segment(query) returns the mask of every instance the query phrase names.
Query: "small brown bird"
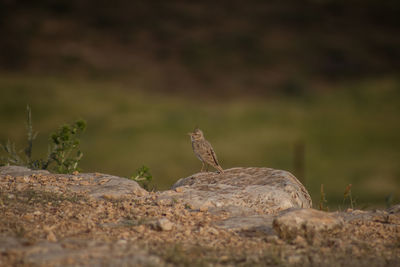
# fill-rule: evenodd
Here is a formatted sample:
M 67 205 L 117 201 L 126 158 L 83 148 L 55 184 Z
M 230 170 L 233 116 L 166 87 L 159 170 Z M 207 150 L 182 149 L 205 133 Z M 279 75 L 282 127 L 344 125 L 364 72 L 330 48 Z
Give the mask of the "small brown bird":
M 202 167 L 201 172 L 203 171 L 205 164 L 207 168 L 206 170 L 208 171 L 208 165 L 210 165 L 216 169 L 217 169 L 219 173 L 223 173 L 224 172 L 222 168 L 219 164 L 215 153 L 210 143 L 206 140 L 205 140 L 203 132 L 200 129 L 196 128 L 193 133 L 187 133 L 189 134 L 191 138 L 192 146 L 194 152 L 198 159 L 202 161 Z

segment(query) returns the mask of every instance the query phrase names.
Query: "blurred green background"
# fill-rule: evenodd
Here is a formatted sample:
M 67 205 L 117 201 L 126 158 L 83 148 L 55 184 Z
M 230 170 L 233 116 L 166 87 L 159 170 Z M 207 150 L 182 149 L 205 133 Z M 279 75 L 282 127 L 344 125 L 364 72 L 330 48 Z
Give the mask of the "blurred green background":
M 153 177 L 153 185 L 159 190 L 167 189 L 177 180 L 199 171 L 202 164 L 193 154 L 187 133 L 197 126 L 201 128 L 216 151 L 223 168 L 242 166 L 263 166 L 291 171 L 306 185 L 317 208 L 320 198 L 320 187 L 323 183 L 329 209 L 343 208 L 343 195 L 346 185 L 352 184 L 352 195 L 358 208 L 379 207 L 400 202 L 400 122 L 400 22 L 398 18 L 400 6 L 396 1 L 228 1 L 191 3 L 182 1 L 39 1 L 1 1 L 0 10 L 0 142 L 10 139 L 22 150 L 26 144 L 25 113 L 27 103 L 31 106 L 34 130 L 39 132 L 33 148 L 34 157 L 46 157 L 49 134 L 63 124 L 83 118 L 89 125 L 82 138 L 81 146 L 84 156 L 80 166 L 84 172 L 102 172 L 128 177 L 144 164 L 149 167 Z

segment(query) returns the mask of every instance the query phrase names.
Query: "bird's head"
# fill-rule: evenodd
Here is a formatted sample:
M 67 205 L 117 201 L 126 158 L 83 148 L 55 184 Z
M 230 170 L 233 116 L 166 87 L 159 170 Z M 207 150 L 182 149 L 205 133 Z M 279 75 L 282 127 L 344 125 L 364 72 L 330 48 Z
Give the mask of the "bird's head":
M 189 136 L 190 134 L 191 139 L 194 140 L 199 140 L 204 138 L 203 132 L 198 128 L 197 128 L 192 132 L 188 133 Z

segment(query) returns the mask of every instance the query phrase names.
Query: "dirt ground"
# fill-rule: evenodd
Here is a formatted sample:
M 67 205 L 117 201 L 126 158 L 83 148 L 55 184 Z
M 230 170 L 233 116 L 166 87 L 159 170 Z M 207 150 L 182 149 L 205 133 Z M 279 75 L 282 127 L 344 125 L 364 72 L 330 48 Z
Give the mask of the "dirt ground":
M 228 217 L 226 213 L 213 214 L 208 211 L 192 209 L 179 201 L 161 201 L 157 199 L 157 192 L 152 192 L 145 196 L 135 196 L 118 199 L 94 199 L 83 193 L 71 193 L 59 178 L 49 175 L 11 176 L 0 176 L 0 266 L 186 266 L 217 266 L 221 265 L 240 266 L 275 266 L 279 265 L 316 266 L 400 266 L 400 205 L 384 211 L 349 211 L 342 216 L 353 216 L 353 220 L 347 220 L 342 229 L 334 233 L 305 239 L 299 236 L 290 240 L 283 240 L 276 235 L 254 230 L 233 231 L 220 228 L 214 224 Z

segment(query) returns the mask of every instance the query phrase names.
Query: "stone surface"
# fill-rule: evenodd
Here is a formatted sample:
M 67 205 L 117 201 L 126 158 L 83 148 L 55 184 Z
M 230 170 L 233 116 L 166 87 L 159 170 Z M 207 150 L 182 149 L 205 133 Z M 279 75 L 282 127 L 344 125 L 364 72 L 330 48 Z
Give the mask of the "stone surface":
M 272 213 L 257 213 L 259 207 L 232 205 L 229 210 L 221 203 L 219 207 L 203 205 L 198 208 L 188 202 L 187 198 L 172 198 L 171 193 L 184 195 L 190 185 L 184 185 L 165 192 L 151 192 L 136 195 L 130 190 L 114 197 L 112 193 L 115 187 L 108 188 L 110 175 L 90 174 L 61 175 L 16 168 L 5 170 L 0 168 L 0 220 L 0 266 L 185 266 L 189 265 L 210 266 L 282 266 L 290 265 L 303 266 L 400 266 L 400 209 L 398 205 L 386 210 L 347 210 L 343 212 L 325 212 L 309 209 L 292 208 Z M 255 186 L 244 176 L 244 180 L 230 180 L 238 186 L 230 186 L 239 194 L 249 186 Z M 93 191 L 92 186 L 103 187 L 102 197 L 88 197 Z M 257 187 L 264 180 L 255 176 L 254 182 Z M 218 179 L 210 181 L 210 189 L 215 189 Z M 125 179 L 117 177 L 114 182 Z
M 226 229 L 237 231 L 256 232 L 262 232 L 265 234 L 271 235 L 275 234 L 275 233 L 272 227 L 272 224 L 274 217 L 273 215 L 250 215 L 248 216 L 238 216 L 230 217 L 220 222 L 216 222 L 216 226 L 221 228 Z
M 313 209 L 295 209 L 293 210 L 288 210 L 283 212 L 274 219 L 273 223 L 273 227 L 278 234 L 280 238 L 292 240 L 299 236 L 303 237 L 310 241 L 315 238 L 316 235 L 321 234 L 329 234 L 341 229 L 343 226 L 343 219 L 339 217 L 334 213 L 330 213 Z
M 173 226 L 173 223 L 166 218 L 160 218 L 162 219 L 158 219 L 154 224 L 154 228 L 161 231 L 168 231 L 172 230 Z
M 255 214 L 274 214 L 280 211 L 290 208 L 311 208 L 312 204 L 311 197 L 305 188 L 293 175 L 286 171 L 270 169 L 270 168 L 239 168 L 224 169 L 224 173 L 220 174 L 209 172 L 198 173 L 186 178 L 181 179 L 172 186 L 172 190 L 162 192 L 157 196 L 161 199 L 166 198 L 183 200 L 185 204 L 194 209 L 208 210 L 212 212 L 219 211 L 226 211 L 235 216 Z
M 76 184 L 71 186 L 70 189 L 74 192 L 86 192 L 90 196 L 97 198 L 102 198 L 115 199 L 122 198 L 128 196 L 132 194 L 142 196 L 149 193 L 136 182 L 126 178 L 114 176 L 106 174 L 96 173 L 86 173 L 84 174 L 78 174 L 79 182 Z
M 27 168 L 18 166 L 2 166 L 0 169 L 0 177 L 9 176 L 13 176 L 16 180 L 20 180 L 26 182 L 21 186 L 25 186 L 29 183 L 35 185 L 40 179 L 47 180 L 43 188 L 49 191 L 60 192 L 60 188 L 70 190 L 68 191 L 79 193 L 86 193 L 89 197 L 99 198 L 116 199 L 126 197 L 132 194 L 142 196 L 149 193 L 136 182 L 125 178 L 99 173 L 77 173 L 73 175 L 67 174 L 51 174 L 47 171 L 43 170 L 31 170 Z
M 45 170 L 32 170 L 28 168 L 21 166 L 1 166 L 0 169 L 0 176 L 3 175 L 20 176 L 36 174 L 49 174 L 49 172 Z

